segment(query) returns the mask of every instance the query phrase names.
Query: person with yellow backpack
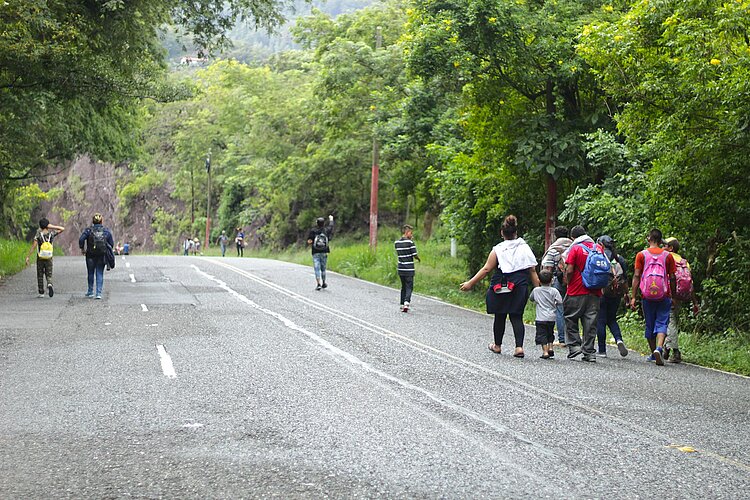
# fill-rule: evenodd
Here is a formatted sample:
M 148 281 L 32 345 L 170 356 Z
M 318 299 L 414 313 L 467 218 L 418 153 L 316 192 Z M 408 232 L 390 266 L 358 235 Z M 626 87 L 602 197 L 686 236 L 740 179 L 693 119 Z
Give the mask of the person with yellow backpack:
M 30 256 L 33 251 L 37 248 L 37 269 L 38 297 L 44 297 L 44 282 L 46 276 L 47 288 L 49 297 L 53 297 L 54 293 L 52 280 L 53 270 L 53 241 L 58 234 L 64 231 L 64 227 L 50 224 L 47 218 L 42 218 L 39 222 L 39 228 L 36 233 L 34 239 L 25 259 L 26 266 L 28 265 Z

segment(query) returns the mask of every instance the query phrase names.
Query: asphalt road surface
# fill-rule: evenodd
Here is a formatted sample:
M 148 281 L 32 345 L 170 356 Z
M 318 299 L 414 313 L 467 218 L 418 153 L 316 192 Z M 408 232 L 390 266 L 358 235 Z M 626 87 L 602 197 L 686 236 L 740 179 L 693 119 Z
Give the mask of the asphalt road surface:
M 528 333 L 525 360 L 489 352 L 492 318 L 417 295 L 408 315 L 398 311 L 398 291 L 330 273 L 327 290 L 315 291 L 312 268 L 256 258 L 118 257 L 117 268 L 105 274 L 104 300 L 86 299 L 85 263 L 81 257 L 55 258 L 55 297 L 37 298 L 34 266 L 0 284 L 0 498 L 321 498 L 747 498 L 750 487 L 750 379 L 683 364 L 655 367 L 635 352 L 622 359 L 614 347 L 594 365 L 566 358 L 562 349 L 554 361 L 541 360 Z M 513 338 L 509 331 L 503 348 L 511 354 Z

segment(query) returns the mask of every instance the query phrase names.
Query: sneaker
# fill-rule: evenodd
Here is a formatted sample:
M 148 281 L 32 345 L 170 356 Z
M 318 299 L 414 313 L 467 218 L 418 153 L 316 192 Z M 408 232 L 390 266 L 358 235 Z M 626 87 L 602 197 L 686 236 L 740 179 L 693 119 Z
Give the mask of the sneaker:
M 628 355 L 628 350 L 622 340 L 618 340 L 620 341 L 617 341 L 617 347 L 619 352 L 622 357 L 624 357 Z
M 567 358 L 571 359 L 576 357 L 582 354 L 582 350 L 578 349 L 579 350 L 573 350 L 571 347 L 571 349 L 567 355 Z
M 663 356 L 663 352 L 662 348 L 657 348 L 653 353 L 654 360 L 657 366 L 664 366 Z
M 403 306 L 403 312 L 408 312 L 410 305 L 410 303 L 409 302 L 405 302 Z
M 85 294 L 85 298 L 86 297 L 90 298 L 94 296 L 93 292 L 88 292 Z
M 404 306 L 403 304 L 400 304 L 399 309 L 402 313 L 403 312 Z
M 646 360 L 649 362 L 654 362 L 655 360 L 655 358 L 653 354 L 652 354 L 648 356 Z
M 53 297 L 54 293 L 53 286 L 50 284 L 48 284 L 48 293 L 50 298 Z
M 102 296 L 101 295 L 97 295 L 96 294 L 95 299 L 100 300 L 102 299 Z
M 596 355 L 592 354 L 584 354 L 582 358 L 583 361 L 586 362 L 590 362 L 595 363 L 596 361 Z
M 323 289 L 327 288 L 327 284 L 324 282 L 323 281 L 322 287 Z
M 665 360 L 669 360 L 671 352 L 671 349 L 665 346 L 663 354 L 663 359 Z
M 322 288 L 320 284 L 318 284 L 315 289 L 316 291 L 320 291 Z
M 679 349 L 675 348 L 673 354 L 672 359 L 669 361 L 672 363 L 681 363 L 682 359 L 681 357 L 681 353 Z
M 39 293 L 37 296 L 37 298 L 44 298 L 45 296 L 45 294 L 43 293 Z

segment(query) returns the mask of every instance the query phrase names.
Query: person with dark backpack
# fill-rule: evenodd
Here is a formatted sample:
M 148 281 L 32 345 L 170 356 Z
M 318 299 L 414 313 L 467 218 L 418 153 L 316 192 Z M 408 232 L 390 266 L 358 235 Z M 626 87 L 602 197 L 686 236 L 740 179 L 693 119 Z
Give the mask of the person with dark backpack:
M 88 289 L 85 297 L 94 297 L 97 299 L 102 299 L 102 294 L 104 275 L 104 269 L 107 262 L 107 255 L 114 246 L 114 242 L 112 234 L 110 230 L 103 226 L 103 217 L 99 212 L 93 215 L 92 226 L 85 228 L 79 239 L 79 248 L 85 253 L 88 276 Z M 94 293 L 94 281 L 96 281 L 96 290 Z
M 627 279 L 627 264 L 624 258 L 616 253 L 614 240 L 609 235 L 602 235 L 597 241 L 604 249 L 605 256 L 611 261 L 611 274 L 608 285 L 604 288 L 600 303 L 600 307 L 597 324 L 598 350 L 598 355 L 606 358 L 606 329 L 609 328 L 616 342 L 618 350 L 621 356 L 627 356 L 628 352 L 623 340 L 622 335 L 617 319 L 617 312 L 624 298 L 626 304 L 630 303 L 629 290 Z
M 554 230 L 554 234 L 556 239 L 547 249 L 544 254 L 541 261 L 541 270 L 546 270 L 551 272 L 553 276 L 552 286 L 559 291 L 563 298 L 566 294 L 566 285 L 564 279 L 564 267 L 565 265 L 563 256 L 570 246 L 572 241 L 569 237 L 569 231 L 567 227 L 563 226 L 557 226 Z M 556 345 L 561 346 L 565 346 L 565 326 L 563 306 L 559 304 L 556 309 L 556 318 L 557 336 L 558 340 Z
M 307 244 L 311 245 L 314 270 L 317 284 L 316 288 L 319 292 L 322 288 L 327 288 L 326 277 L 327 255 L 330 253 L 329 242 L 333 235 L 334 221 L 333 215 L 329 215 L 327 226 L 323 217 L 316 218 L 316 227 L 311 229 L 308 235 Z

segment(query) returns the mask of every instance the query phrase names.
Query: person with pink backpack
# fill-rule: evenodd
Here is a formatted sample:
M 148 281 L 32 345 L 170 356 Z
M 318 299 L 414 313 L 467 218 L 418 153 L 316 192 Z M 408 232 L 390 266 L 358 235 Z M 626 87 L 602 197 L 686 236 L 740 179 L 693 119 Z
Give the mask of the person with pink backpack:
M 672 301 L 676 286 L 676 266 L 673 256 L 666 250 L 661 248 L 663 235 L 659 229 L 651 229 L 647 241 L 649 247 L 637 254 L 635 261 L 635 269 L 632 284 L 631 308 L 635 309 L 637 301 L 636 295 L 640 294 L 642 301 L 642 308 L 645 321 L 645 336 L 653 353 L 647 359 L 662 367 L 664 363 L 664 346 L 668 330 Z
M 665 249 L 669 251 L 675 261 L 676 269 L 676 281 L 675 292 L 665 344 L 664 358 L 670 362 L 679 364 L 682 360 L 682 355 L 680 350 L 678 341 L 679 329 L 679 317 L 683 304 L 692 302 L 693 313 L 697 315 L 700 309 L 698 299 L 695 292 L 690 265 L 688 261 L 679 254 L 680 244 L 676 238 L 672 237 L 664 241 Z

